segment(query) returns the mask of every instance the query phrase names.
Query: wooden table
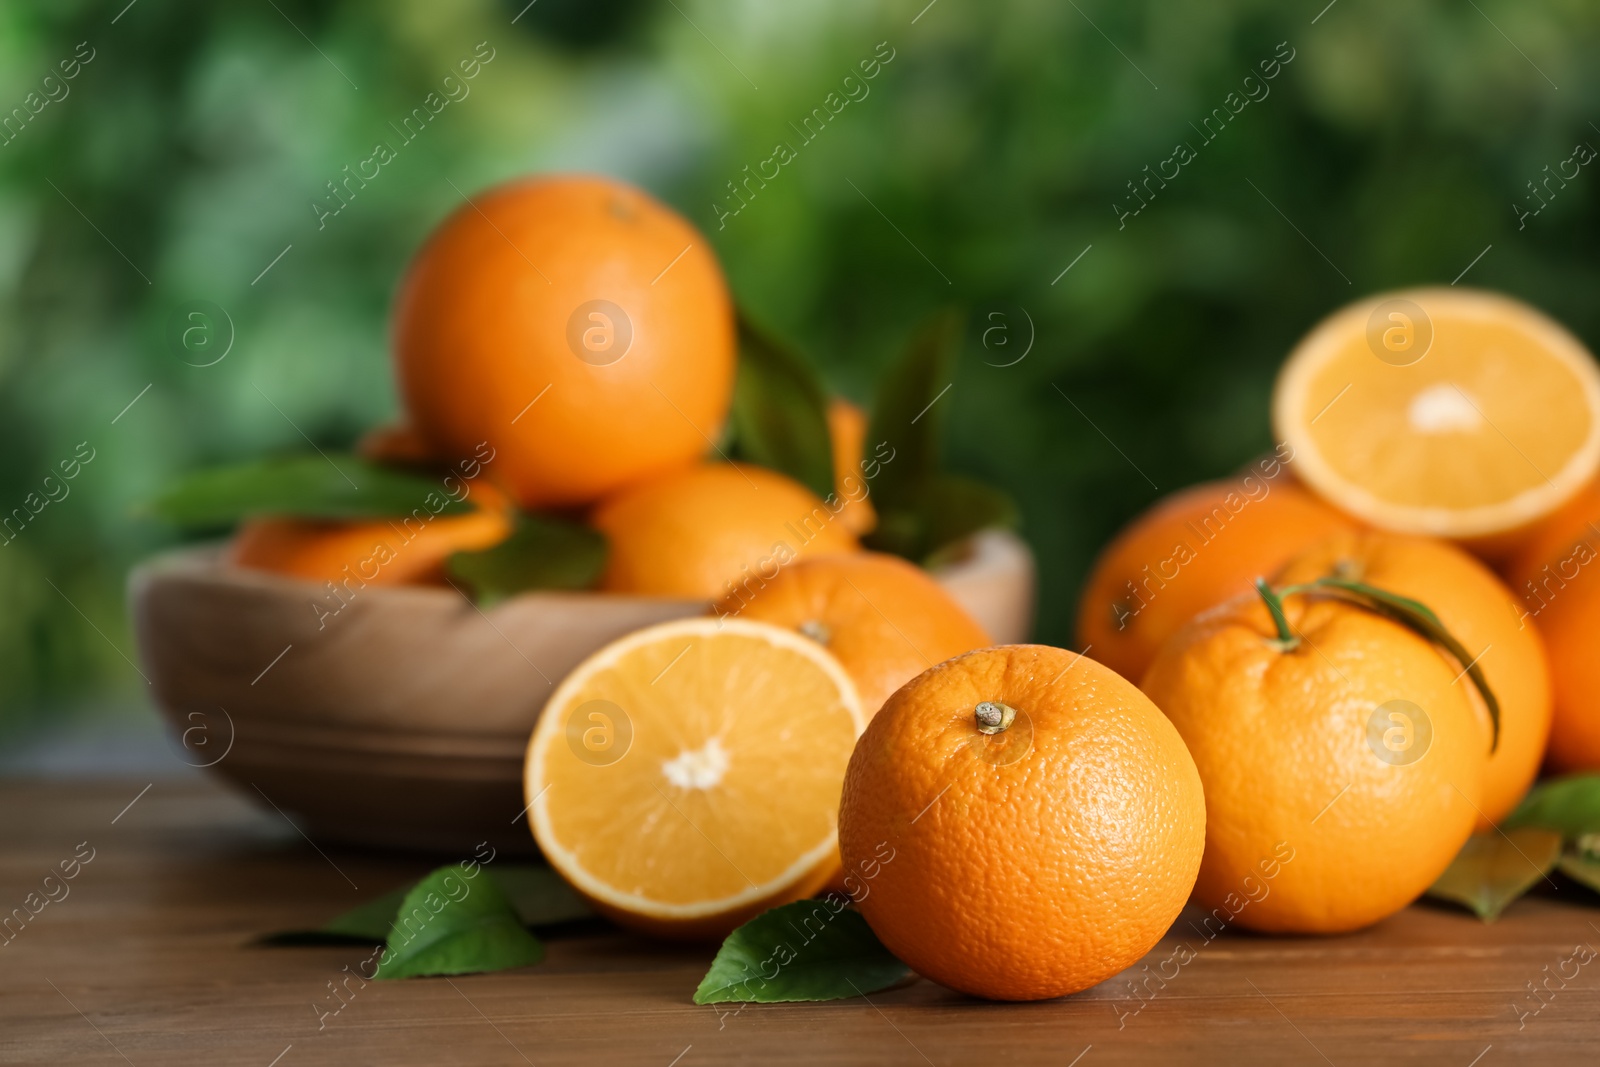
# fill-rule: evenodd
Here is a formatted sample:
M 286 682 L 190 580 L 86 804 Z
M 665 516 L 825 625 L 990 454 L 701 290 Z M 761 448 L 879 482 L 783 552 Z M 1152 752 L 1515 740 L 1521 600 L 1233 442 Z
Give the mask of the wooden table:
M 920 980 L 864 999 L 813 1005 L 751 1006 L 731 1014 L 689 1000 L 713 950 L 661 945 L 599 927 L 548 941 L 548 958 L 536 967 L 501 974 L 366 984 L 321 1030 L 314 1002 L 369 950 L 352 947 L 266 948 L 251 943 L 267 931 L 308 927 L 425 871 L 426 860 L 313 848 L 286 821 L 204 781 L 0 783 L 0 909 L 18 908 L 60 861 L 94 849 L 63 898 L 47 905 L 0 948 L 0 1062 L 29 1064 L 250 1065 L 637 1064 L 686 1067 L 717 1063 L 920 1064 L 1046 1063 L 1084 1067 L 1131 1063 L 1540 1065 L 1596 1063 L 1600 1047 L 1600 958 L 1551 979 L 1541 1008 L 1529 992 L 1582 946 L 1600 946 L 1600 909 L 1571 890 L 1524 899 L 1496 924 L 1422 904 L 1365 933 L 1326 940 L 1221 935 L 1140 1007 L 1123 978 L 1061 1001 L 1022 1005 L 984 1004 Z M 1149 961 L 1166 960 L 1182 938 L 1200 944 L 1182 918 Z

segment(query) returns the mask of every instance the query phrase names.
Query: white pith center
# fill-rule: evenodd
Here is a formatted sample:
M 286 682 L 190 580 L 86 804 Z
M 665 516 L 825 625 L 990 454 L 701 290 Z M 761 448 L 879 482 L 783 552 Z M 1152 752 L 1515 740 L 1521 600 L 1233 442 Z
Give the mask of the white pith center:
M 671 784 L 681 789 L 711 789 L 718 785 L 729 768 L 730 762 L 728 754 L 722 747 L 718 738 L 713 737 L 700 749 L 683 751 L 678 756 L 662 762 L 663 773 Z
M 1456 432 L 1475 432 L 1482 428 L 1483 418 L 1479 410 L 1457 385 L 1447 382 L 1439 382 L 1419 392 L 1412 398 L 1407 410 L 1408 420 L 1415 431 L 1425 434 L 1438 434 Z

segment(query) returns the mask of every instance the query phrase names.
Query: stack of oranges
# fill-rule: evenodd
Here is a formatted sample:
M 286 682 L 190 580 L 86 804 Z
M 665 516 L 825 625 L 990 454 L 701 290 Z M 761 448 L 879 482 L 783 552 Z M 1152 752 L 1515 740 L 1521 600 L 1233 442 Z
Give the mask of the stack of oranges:
M 1112 975 L 1149 949 L 1191 891 L 1207 936 L 1232 927 L 1283 933 L 1340 933 L 1383 921 L 1438 880 L 1474 831 L 1488 831 L 1515 809 L 1543 766 L 1600 771 L 1600 665 L 1586 645 L 1600 623 L 1600 515 L 1600 367 L 1573 336 L 1530 307 L 1490 293 L 1424 290 L 1376 296 L 1335 314 L 1305 337 L 1280 373 L 1272 408 L 1278 447 L 1238 476 L 1186 490 L 1156 504 L 1108 545 L 1087 581 L 1077 628 L 1086 653 L 1140 687 L 1143 694 L 1091 659 L 1040 649 L 989 649 L 940 664 L 891 696 L 855 750 L 846 779 L 840 834 L 847 868 L 870 861 L 882 841 L 898 851 L 860 907 L 887 946 L 928 977 L 983 996 L 1025 1000 L 1074 992 Z M 1147 718 L 1156 707 L 1184 744 L 1175 750 Z
M 368 437 L 367 454 L 394 463 L 477 462 L 475 511 L 442 519 L 388 578 L 427 581 L 453 551 L 485 548 L 509 536 L 518 509 L 564 509 L 604 535 L 608 547 L 601 591 L 708 601 L 709 614 L 643 629 L 596 651 L 555 688 L 532 733 L 525 768 L 529 823 L 546 858 L 595 907 L 627 926 L 674 938 L 718 937 L 766 909 L 830 888 L 852 897 L 884 945 L 930 979 L 985 997 L 1032 1000 L 1082 990 L 1128 967 L 1153 946 L 1193 894 L 1208 927 L 1333 934 L 1385 920 L 1431 886 L 1470 837 L 1509 815 L 1543 767 L 1600 770 L 1600 663 L 1586 648 L 1600 613 L 1600 370 L 1579 342 L 1531 307 L 1481 291 L 1421 290 L 1369 298 L 1328 318 L 1303 340 L 1281 371 L 1271 407 L 1278 447 L 1239 476 L 1191 488 L 1158 503 L 1108 545 L 1087 582 L 1077 622 L 1084 655 L 1033 645 L 998 646 L 928 575 L 909 562 L 861 550 L 874 510 L 857 492 L 865 419 L 843 400 L 828 412 L 838 486 L 826 500 L 779 472 L 727 461 L 716 447 L 733 393 L 737 336 L 724 278 L 702 235 L 641 192 L 607 180 L 562 178 L 513 183 L 479 196 L 443 224 L 409 268 L 394 313 L 394 353 L 407 420 Z M 310 578 L 336 573 L 374 534 L 362 525 L 256 520 L 235 539 L 235 561 Z
M 1502 295 L 1456 290 L 1422 290 L 1371 297 L 1330 317 L 1303 340 L 1280 373 L 1271 411 L 1280 445 L 1274 454 L 1235 478 L 1179 493 L 1135 520 L 1101 555 L 1079 608 L 1079 637 L 1150 695 L 1181 731 L 1206 783 L 1208 841 L 1195 898 L 1212 909 L 1237 896 L 1259 859 L 1281 845 L 1295 852 L 1266 897 L 1238 913 L 1237 923 L 1260 930 L 1334 932 L 1364 926 L 1392 914 L 1432 884 L 1474 830 L 1484 831 L 1511 814 L 1545 763 L 1560 769 L 1600 769 L 1600 714 L 1583 639 L 1600 627 L 1600 583 L 1584 573 L 1600 518 L 1600 497 L 1591 486 L 1600 467 L 1600 372 L 1583 345 L 1545 316 Z M 1423 608 L 1423 621 L 1387 610 L 1382 598 Z
M 831 423 L 841 485 L 827 502 L 780 473 L 704 458 L 714 451 L 730 408 L 737 358 L 733 307 L 720 267 L 706 240 L 683 219 L 633 186 L 599 178 L 563 177 L 516 181 L 475 196 L 439 227 L 417 255 L 400 285 L 393 316 L 394 362 L 407 417 L 368 434 L 359 447 L 368 458 L 386 463 L 445 466 L 473 459 L 466 498 L 477 506 L 469 515 L 440 515 L 377 571 L 376 584 L 437 579 L 451 553 L 488 548 L 510 534 L 515 509 L 561 509 L 580 516 L 605 535 L 611 548 L 601 586 L 606 591 L 712 599 L 763 565 L 780 544 L 793 556 L 854 552 L 860 546 L 861 412 L 841 399 Z M 371 555 L 374 541 L 393 537 L 388 523 L 323 523 L 274 518 L 247 523 L 233 545 L 236 564 L 336 582 L 347 564 Z
M 365 436 L 359 450 L 373 462 L 460 471 L 469 511 L 437 516 L 396 544 L 397 529 L 386 521 L 333 522 L 278 517 L 249 519 L 231 542 L 233 564 L 336 583 L 359 561 L 382 560 L 361 575 L 372 584 L 444 581 L 452 554 L 488 549 L 511 536 L 520 512 L 557 512 L 603 535 L 607 555 L 594 592 L 705 601 L 708 615 L 643 630 L 601 649 L 571 673 L 548 699 L 527 753 L 528 821 L 550 862 L 600 909 L 635 927 L 679 938 L 720 934 L 761 909 L 843 882 L 836 836 L 840 787 L 857 736 L 892 692 L 934 664 L 992 642 L 981 626 L 924 570 L 898 557 L 863 550 L 860 540 L 875 524 L 863 458 L 866 416 L 838 397 L 825 411 L 837 485 L 826 499 L 777 470 L 729 461 L 718 446 L 732 401 L 737 361 L 736 319 L 723 274 L 706 239 L 676 214 L 634 187 L 599 178 L 557 177 L 514 182 L 475 196 L 436 230 L 405 273 L 393 313 L 393 355 L 406 416 Z
M 1583 572 L 1600 534 L 1600 494 L 1587 488 L 1600 468 L 1600 371 L 1575 339 L 1531 309 L 1491 294 L 1423 291 L 1372 299 L 1319 325 L 1287 362 L 1274 396 L 1279 448 L 1238 477 L 1190 489 L 1156 505 L 1108 547 L 1088 583 L 1079 621 L 1085 656 L 1037 646 L 991 647 L 942 660 L 895 689 L 916 663 L 888 664 L 862 627 L 918 645 L 911 609 L 897 625 L 867 600 L 848 620 L 835 611 L 861 591 L 846 566 L 799 561 L 750 607 L 729 596 L 717 608 L 840 645 L 836 657 L 867 704 L 866 729 L 848 757 L 838 824 L 842 884 L 887 947 L 927 977 L 980 996 L 1028 1000 L 1083 990 L 1133 963 L 1156 942 L 1191 894 L 1211 927 L 1312 934 L 1350 931 L 1392 916 L 1436 881 L 1474 832 L 1490 829 L 1517 805 L 1543 766 L 1600 767 L 1579 639 L 1600 621 Z M 707 712 L 689 739 L 653 740 L 668 782 L 691 778 L 741 812 L 730 820 L 747 839 L 685 899 L 659 907 L 590 873 L 647 834 L 620 832 L 590 860 L 578 854 L 610 825 L 593 804 L 579 823 L 542 791 L 593 792 L 600 778 L 561 770 L 562 716 L 634 693 L 650 671 L 668 672 L 695 635 L 667 628 L 628 639 L 639 664 L 625 671 L 609 650 L 577 672 L 547 710 L 531 745 L 528 787 L 546 854 L 613 916 L 651 929 L 690 936 L 716 931 L 801 889 L 828 884 L 826 845 L 805 852 L 789 893 L 774 892 L 775 854 L 755 841 L 796 815 L 743 780 L 717 738 L 733 711 Z M 685 823 L 729 821 L 713 799 L 692 792 L 673 803 Z M 790 733 L 832 781 L 842 752 L 822 753 L 820 727 Z M 882 603 L 915 603 L 883 577 Z M 1505 585 L 1510 576 L 1536 596 L 1525 603 Z

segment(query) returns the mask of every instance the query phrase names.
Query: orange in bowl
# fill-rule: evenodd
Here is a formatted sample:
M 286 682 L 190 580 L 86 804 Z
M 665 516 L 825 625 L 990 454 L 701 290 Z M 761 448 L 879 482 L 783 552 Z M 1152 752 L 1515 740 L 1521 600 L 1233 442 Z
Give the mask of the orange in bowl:
M 401 284 L 393 315 L 394 354 L 400 389 L 415 428 L 445 460 L 468 456 L 484 441 L 496 450 L 496 474 L 523 507 L 577 505 L 687 464 L 711 448 L 731 402 L 736 349 L 732 309 L 723 276 L 709 242 L 684 219 L 638 189 L 603 177 L 557 176 L 511 182 L 474 195 L 439 226 L 412 262 Z
M 926 669 L 953 656 L 990 644 L 990 637 L 932 577 L 908 561 L 887 554 L 865 552 L 800 559 L 782 569 L 771 582 L 750 583 L 716 603 L 712 612 L 720 618 L 741 618 L 780 625 L 814 641 L 834 655 L 856 683 L 864 710 L 870 718 L 894 691 Z
M 876 511 L 871 502 L 861 467 L 869 421 L 866 411 L 847 400 L 836 397 L 829 402 L 826 413 L 833 460 L 835 496 L 844 503 L 839 517 L 849 532 L 863 537 L 872 531 L 877 521 Z
M 432 514 L 423 506 L 410 515 L 384 520 L 329 521 L 284 517 L 267 517 L 245 520 L 228 546 L 226 559 L 236 566 L 267 571 L 316 582 L 397 585 L 441 580 L 446 561 L 455 552 L 483 550 L 501 542 L 511 533 L 514 519 L 508 500 L 491 484 L 483 479 L 461 483 L 478 508 L 463 514 Z
M 836 511 L 794 480 L 773 471 L 747 464 L 705 463 L 627 489 L 603 501 L 591 515 L 591 524 L 606 536 L 610 550 L 600 586 L 610 592 L 714 599 L 771 579 L 790 561 L 801 557 L 859 550 L 859 545 Z

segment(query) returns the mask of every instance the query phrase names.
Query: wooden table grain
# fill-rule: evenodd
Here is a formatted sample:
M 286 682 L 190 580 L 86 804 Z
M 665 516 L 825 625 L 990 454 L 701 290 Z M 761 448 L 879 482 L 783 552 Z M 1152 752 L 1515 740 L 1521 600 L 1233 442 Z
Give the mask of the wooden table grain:
M 735 1012 L 696 1006 L 689 1000 L 713 949 L 656 944 L 597 925 L 548 940 L 545 962 L 513 973 L 357 985 L 340 1013 L 321 1019 L 316 1005 L 331 1003 L 327 986 L 370 953 L 358 947 L 263 948 L 253 942 L 265 932 L 310 926 L 424 872 L 427 860 L 344 850 L 306 840 L 284 819 L 206 781 L 0 783 L 0 914 L 25 909 L 0 935 L 0 1062 L 33 1064 L 220 1065 L 640 1064 L 655 1067 L 719 1064 L 937 1064 L 1045 1063 L 1073 1067 L 1121 1064 L 1436 1064 L 1464 1067 L 1597 1063 L 1600 1049 L 1600 907 L 1569 887 L 1519 901 L 1496 925 L 1424 903 L 1356 936 L 1267 939 L 1227 932 L 1206 943 L 1185 915 L 1142 965 L 1077 997 L 1026 1005 L 980 1003 L 920 980 L 861 999 L 814 1005 L 751 1006 Z M 70 882 L 43 885 L 60 863 L 93 853 Z

